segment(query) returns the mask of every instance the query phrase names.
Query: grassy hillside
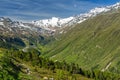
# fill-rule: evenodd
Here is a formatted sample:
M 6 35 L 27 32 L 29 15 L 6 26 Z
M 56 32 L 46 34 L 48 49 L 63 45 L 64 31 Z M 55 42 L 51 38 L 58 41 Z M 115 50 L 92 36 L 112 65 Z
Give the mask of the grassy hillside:
M 120 62 L 120 11 L 116 11 L 118 12 L 110 13 L 110 12 L 108 13 L 99 15 L 96 17 L 89 19 L 82 23 L 77 25 L 66 33 L 63 33 L 61 37 L 51 44 L 47 46 L 48 48 L 48 49 L 43 55 L 47 57 L 49 57 L 54 60 L 62 61 L 64 60 L 67 62 L 73 62 L 80 65 L 82 68 L 87 69 L 99 69 L 103 71 L 111 71 L 116 73 L 120 73 L 120 66 L 119 68 Z
M 14 50 L 16 51 L 11 51 L 6 49 L 0 48 L 0 80 L 67 80 L 65 79 L 70 80 L 94 80 L 83 76 L 79 74 L 72 74 L 69 72 L 61 69 L 57 69 L 53 70 L 49 68 L 52 65 L 44 67 L 46 66 L 44 65 L 48 65 L 48 63 L 44 60 L 46 59 L 39 58 L 39 57 L 36 51 L 32 50 L 29 52 L 24 52 L 18 51 Z M 41 61 L 45 63 L 42 63 L 42 66 L 40 66 L 40 62 L 37 61 Z

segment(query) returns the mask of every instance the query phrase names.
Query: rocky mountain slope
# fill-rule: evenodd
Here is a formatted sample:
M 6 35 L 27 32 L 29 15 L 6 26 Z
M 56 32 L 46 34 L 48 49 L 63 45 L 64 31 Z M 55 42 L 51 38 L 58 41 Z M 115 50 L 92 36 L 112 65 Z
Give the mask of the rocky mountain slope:
M 49 31 L 41 28 L 29 23 L 25 23 L 14 21 L 10 20 L 12 19 L 1 17 L 0 20 L 0 47 L 6 48 L 9 49 L 13 48 L 14 49 L 20 49 L 25 47 L 26 49 L 26 47 L 29 48 L 31 46 L 33 46 L 33 48 L 37 48 L 37 44 L 44 45 L 48 43 L 52 38 L 51 39 L 52 31 Z
M 29 35 L 27 34 L 31 35 L 30 34 L 42 35 L 40 34 L 45 35 L 49 35 L 50 34 L 51 36 L 52 32 L 53 31 L 49 31 L 45 29 L 41 28 L 29 23 L 24 23 L 16 21 L 12 21 L 11 19 L 2 17 L 0 19 L 0 33 L 3 34 L 7 34 L 12 33 L 10 35 L 18 34 L 25 35 Z

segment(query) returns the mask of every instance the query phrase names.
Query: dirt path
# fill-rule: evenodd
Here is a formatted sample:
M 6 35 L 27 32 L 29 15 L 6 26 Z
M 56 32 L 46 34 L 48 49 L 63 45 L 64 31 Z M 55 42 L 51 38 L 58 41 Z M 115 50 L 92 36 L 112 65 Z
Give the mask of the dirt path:
M 100 71 L 104 72 L 105 71 L 110 67 L 111 63 L 110 61 L 108 65 L 105 65 L 107 66 Z

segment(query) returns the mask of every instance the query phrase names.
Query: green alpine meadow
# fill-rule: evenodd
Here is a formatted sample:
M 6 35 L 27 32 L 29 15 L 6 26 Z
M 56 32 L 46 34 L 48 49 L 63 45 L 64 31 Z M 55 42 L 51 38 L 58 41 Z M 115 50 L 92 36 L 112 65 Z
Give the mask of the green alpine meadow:
M 74 28 L 70 29 L 67 33 L 60 35 L 62 37 L 60 37 L 55 41 L 54 41 L 46 46 L 47 48 L 47 49 L 43 55 L 50 58 L 51 59 L 60 61 L 64 61 L 64 60 L 69 63 L 73 62 L 86 69 L 96 69 L 108 71 L 112 72 L 119 73 L 119 58 L 120 40 L 119 42 L 120 36 L 120 15 L 120 10 L 116 11 L 118 12 L 112 13 L 113 12 L 101 14 L 93 18 L 91 18 L 87 20 L 80 24 L 77 24 Z

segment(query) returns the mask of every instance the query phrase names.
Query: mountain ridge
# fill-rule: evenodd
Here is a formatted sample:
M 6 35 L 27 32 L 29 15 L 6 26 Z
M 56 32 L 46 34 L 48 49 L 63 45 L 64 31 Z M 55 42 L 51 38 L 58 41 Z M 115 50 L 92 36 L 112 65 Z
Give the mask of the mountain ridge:
M 77 15 L 78 16 L 73 16 L 66 18 L 53 17 L 50 19 L 46 19 L 35 21 L 34 21 L 27 23 L 17 21 L 13 21 L 9 18 L 0 17 L 0 26 L 3 26 L 5 29 L 5 26 L 9 27 L 8 30 L 13 30 L 10 28 L 14 28 L 12 27 L 16 28 L 23 29 L 39 33 L 40 34 L 51 35 L 49 36 L 54 35 L 55 35 L 57 31 L 58 34 L 62 34 L 60 33 L 64 32 L 64 28 L 66 27 L 70 28 L 69 27 L 74 25 L 79 24 L 88 19 L 96 16 L 102 13 L 104 13 L 108 12 L 112 10 L 116 10 L 120 8 L 120 2 L 119 2 L 113 5 L 103 7 L 91 9 L 89 12 Z M 4 28 L 0 29 L 3 30 L 3 29 Z
M 93 9 L 92 8 L 89 12 L 77 15 L 78 16 L 72 16 L 67 18 L 63 18 L 53 17 L 50 19 L 45 19 L 31 22 L 33 23 L 31 24 L 33 24 L 40 27 L 45 27 L 43 28 L 47 27 L 46 28 L 51 30 L 50 27 L 59 27 L 70 26 L 75 24 L 80 23 L 86 20 L 91 17 L 94 17 L 99 14 L 105 12 L 107 12 L 113 9 L 117 9 L 120 8 L 120 2 L 117 3 L 113 5 L 102 7 L 97 7 Z

